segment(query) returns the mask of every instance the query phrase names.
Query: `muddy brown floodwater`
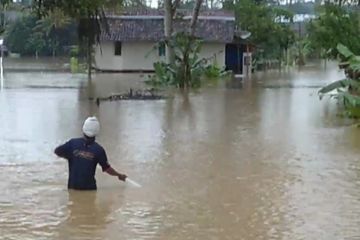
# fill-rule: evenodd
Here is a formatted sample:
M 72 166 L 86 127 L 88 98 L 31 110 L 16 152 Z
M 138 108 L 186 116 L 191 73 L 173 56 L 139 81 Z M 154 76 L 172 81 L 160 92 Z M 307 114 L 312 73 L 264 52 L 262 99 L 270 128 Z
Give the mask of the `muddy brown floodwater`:
M 342 77 L 336 66 L 328 65 L 327 71 L 315 66 L 289 72 L 260 74 L 251 81 L 229 83 L 216 87 L 205 88 L 185 99 L 179 95 L 165 100 L 104 102 L 99 106 L 86 100 L 86 80 L 81 76 L 73 76 L 63 73 L 9 73 L 5 75 L 5 88 L 0 94 L 0 239 L 73 239 L 136 239 L 183 240 L 187 239 L 222 240 L 232 239 L 241 240 L 279 239 L 288 240 L 319 240 L 360 239 L 360 131 L 348 122 L 336 117 L 336 104 L 327 100 L 319 101 L 316 93 L 320 86 Z M 82 122 L 89 113 L 95 113 L 101 121 L 102 131 L 98 140 L 106 149 L 112 165 L 123 171 L 143 186 L 139 189 L 117 181 L 97 170 L 98 192 L 69 192 L 66 188 L 67 166 L 65 161 L 54 156 L 52 149 L 69 138 L 80 135 Z M 95 95 L 102 96 L 141 86 L 134 79 L 145 79 L 135 75 L 101 75 L 94 77 Z

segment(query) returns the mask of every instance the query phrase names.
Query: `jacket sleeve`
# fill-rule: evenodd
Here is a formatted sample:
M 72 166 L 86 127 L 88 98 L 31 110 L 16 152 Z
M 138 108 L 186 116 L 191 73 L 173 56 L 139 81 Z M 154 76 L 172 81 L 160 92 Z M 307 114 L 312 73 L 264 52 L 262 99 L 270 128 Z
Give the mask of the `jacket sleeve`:
M 71 157 L 72 153 L 71 140 L 69 141 L 64 144 L 57 147 L 54 152 L 57 156 L 64 158 L 69 160 Z
M 98 162 L 102 168 L 102 171 L 106 171 L 107 170 L 111 167 L 108 161 L 106 153 L 104 149 L 102 149 L 99 156 L 98 157 Z

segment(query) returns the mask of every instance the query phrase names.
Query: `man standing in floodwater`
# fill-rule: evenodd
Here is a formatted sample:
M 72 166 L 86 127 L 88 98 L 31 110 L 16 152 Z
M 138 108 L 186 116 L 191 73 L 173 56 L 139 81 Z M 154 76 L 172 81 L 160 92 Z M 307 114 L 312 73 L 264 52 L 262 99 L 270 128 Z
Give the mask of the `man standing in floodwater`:
M 126 180 L 127 176 L 118 172 L 109 165 L 105 150 L 104 150 L 102 146 L 95 142 L 95 138 L 98 134 L 100 129 L 100 125 L 96 117 L 88 117 L 83 124 L 83 131 L 84 137 L 80 138 L 75 138 L 70 140 L 64 144 L 59 146 L 55 150 L 55 154 L 60 157 L 67 159 L 69 168 L 68 189 L 83 190 L 96 190 L 97 188 L 95 177 L 96 168 L 98 163 L 102 168 L 102 170 L 112 176 L 116 176 L 119 180 L 124 181 Z

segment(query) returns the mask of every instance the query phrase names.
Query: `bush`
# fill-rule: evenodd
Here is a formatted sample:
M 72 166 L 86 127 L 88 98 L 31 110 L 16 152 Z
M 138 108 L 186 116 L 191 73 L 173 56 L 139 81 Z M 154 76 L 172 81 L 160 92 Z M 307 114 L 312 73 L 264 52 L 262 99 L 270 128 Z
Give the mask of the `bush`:
M 11 52 L 18 53 L 22 55 L 27 55 L 34 54 L 35 52 L 28 43 L 28 42 L 32 35 L 33 31 L 32 32 L 33 29 L 36 25 L 36 18 L 30 15 L 28 15 L 21 18 L 20 18 L 10 25 L 5 34 L 5 41 L 7 45 L 7 46 Z
M 200 58 L 199 54 L 202 42 L 184 33 L 178 33 L 173 35 L 169 41 L 164 43 L 166 44 L 174 49 L 175 55 L 175 60 L 173 64 L 168 64 L 161 62 L 156 62 L 154 65 L 155 73 L 146 83 L 154 87 L 159 87 L 174 86 L 180 88 L 197 88 L 201 86 L 203 81 L 212 78 L 218 78 L 224 75 L 225 71 L 221 70 L 216 64 L 208 64 L 209 59 Z M 162 42 L 157 45 L 165 44 Z M 157 50 L 157 47 L 153 48 Z
M 67 46 L 76 44 L 76 32 L 74 29 L 74 24 L 71 24 L 65 28 L 61 29 L 52 30 L 50 35 L 47 31 L 36 16 L 29 14 L 27 14 L 18 19 L 14 22 L 9 25 L 5 33 L 5 41 L 7 46 L 11 52 L 18 53 L 26 56 L 38 54 L 44 56 L 51 56 L 53 53 L 70 54 L 64 51 L 66 45 Z M 76 51 L 80 52 L 75 49 L 71 54 L 76 54 Z

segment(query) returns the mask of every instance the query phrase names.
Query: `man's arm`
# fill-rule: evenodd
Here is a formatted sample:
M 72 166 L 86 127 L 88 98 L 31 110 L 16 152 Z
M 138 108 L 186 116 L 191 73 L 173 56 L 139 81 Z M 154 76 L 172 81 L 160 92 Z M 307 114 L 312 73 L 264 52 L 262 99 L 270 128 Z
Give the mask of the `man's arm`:
M 118 177 L 119 180 L 124 181 L 126 180 L 127 176 L 124 174 L 122 174 L 118 172 L 113 168 L 110 166 L 104 171 L 108 174 L 112 176 L 114 176 Z
M 66 158 L 64 159 L 69 159 L 71 154 L 71 145 L 70 141 L 69 141 L 64 144 L 57 147 L 54 151 L 55 154 L 59 157 Z
M 114 176 L 118 177 L 119 180 L 124 181 L 125 181 L 127 176 L 124 174 L 122 174 L 117 171 L 113 168 L 112 168 L 108 162 L 107 156 L 105 151 L 104 149 L 101 153 L 99 160 L 99 164 L 101 165 L 103 171 L 112 176 Z

